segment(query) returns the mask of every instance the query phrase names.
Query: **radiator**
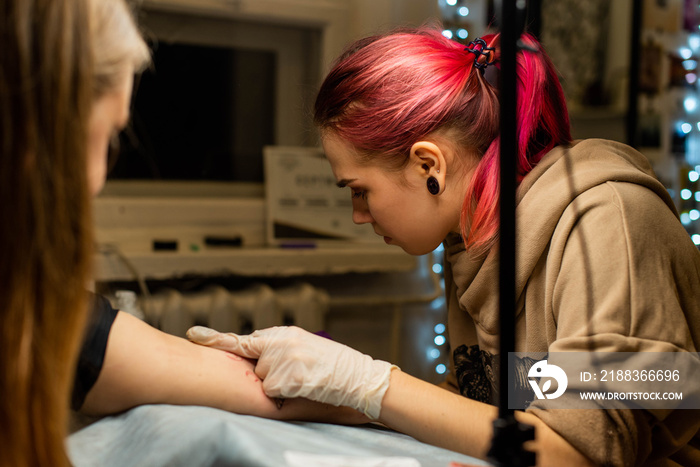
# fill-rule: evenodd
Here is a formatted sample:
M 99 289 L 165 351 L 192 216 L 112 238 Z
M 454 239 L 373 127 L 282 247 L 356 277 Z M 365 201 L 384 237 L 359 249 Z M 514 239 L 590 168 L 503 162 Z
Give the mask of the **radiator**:
M 204 325 L 223 332 L 248 333 L 254 330 L 279 325 L 295 325 L 313 332 L 323 330 L 326 315 L 329 308 L 329 297 L 326 292 L 305 283 L 301 283 L 296 285 L 275 289 L 265 284 L 256 284 L 245 289 L 232 291 L 220 286 L 210 286 L 198 292 L 181 292 L 174 289 L 164 289 L 148 296 L 138 295 L 131 291 L 117 291 L 111 299 L 115 307 L 140 317 L 153 326 L 172 335 L 184 337 L 187 329 L 195 325 Z

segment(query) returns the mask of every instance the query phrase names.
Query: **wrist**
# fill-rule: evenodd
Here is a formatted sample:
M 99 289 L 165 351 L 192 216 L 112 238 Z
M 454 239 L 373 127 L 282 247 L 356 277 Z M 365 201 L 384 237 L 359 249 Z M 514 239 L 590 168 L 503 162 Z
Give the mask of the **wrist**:
M 269 418 L 273 418 L 281 420 L 296 420 L 351 425 L 363 424 L 371 421 L 362 413 L 350 407 L 344 406 L 336 406 L 307 399 L 301 398 L 296 398 L 292 399 L 283 399 L 284 403 L 280 409 L 275 411 Z
M 382 407 L 383 400 L 391 382 L 391 375 L 394 370 L 400 371 L 399 367 L 384 361 L 378 360 L 372 362 L 373 368 L 373 376 L 369 379 L 368 384 L 358 408 L 363 413 L 372 420 L 378 420 L 380 416 Z

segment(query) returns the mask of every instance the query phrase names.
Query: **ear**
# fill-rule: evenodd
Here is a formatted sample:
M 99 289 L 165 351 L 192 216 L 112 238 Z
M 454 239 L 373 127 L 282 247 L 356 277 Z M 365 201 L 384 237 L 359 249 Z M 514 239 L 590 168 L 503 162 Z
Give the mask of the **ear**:
M 446 178 L 447 166 L 445 156 L 440 146 L 433 142 L 421 140 L 412 145 L 410 153 L 410 170 L 414 176 L 420 177 L 424 184 L 427 180 L 431 176 L 436 178 L 440 186 L 440 194 L 444 191 Z

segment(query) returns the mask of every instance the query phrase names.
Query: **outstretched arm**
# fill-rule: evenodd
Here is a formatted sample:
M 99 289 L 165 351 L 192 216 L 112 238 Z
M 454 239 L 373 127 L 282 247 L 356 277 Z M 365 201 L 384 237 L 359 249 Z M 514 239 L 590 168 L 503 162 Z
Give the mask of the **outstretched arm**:
M 492 423 L 498 416 L 496 407 L 469 399 L 413 377 L 395 369 L 391 374 L 391 382 L 382 402 L 382 409 L 378 420 L 399 431 L 404 432 L 424 442 L 471 455 L 480 458 L 485 458 L 491 443 L 492 433 Z M 536 440 L 526 445 L 526 448 L 537 452 L 537 466 L 588 466 L 593 465 L 588 459 L 534 415 L 522 412 L 516 412 L 516 420 L 535 426 Z
M 293 327 L 279 327 L 256 331 L 247 337 L 221 333 L 196 326 L 188 331 L 189 338 L 202 344 L 232 351 L 250 358 L 259 358 L 255 371 L 263 378 L 266 393 L 276 397 L 307 397 L 311 399 L 354 407 L 392 428 L 424 442 L 481 458 L 486 457 L 492 435 L 492 423 L 498 414 L 495 407 L 460 396 L 409 375 L 388 363 L 375 360 L 348 347 Z M 520 412 L 515 415 L 518 420 L 535 426 L 536 440 L 527 447 L 537 452 L 537 466 L 587 466 L 592 464 L 588 459 L 534 415 Z
M 366 418 L 352 409 L 335 407 L 302 399 L 287 400 L 279 407 L 279 402 L 266 396 L 262 389 L 262 383 L 254 372 L 254 362 L 220 350 L 197 345 L 180 338 L 161 332 L 127 313 L 119 312 L 110 332 L 103 367 L 95 384 L 89 392 L 81 409 L 85 414 L 100 415 L 120 412 L 141 404 L 152 404 L 199 405 L 218 408 L 233 412 L 279 419 L 302 419 L 353 424 L 367 422 Z

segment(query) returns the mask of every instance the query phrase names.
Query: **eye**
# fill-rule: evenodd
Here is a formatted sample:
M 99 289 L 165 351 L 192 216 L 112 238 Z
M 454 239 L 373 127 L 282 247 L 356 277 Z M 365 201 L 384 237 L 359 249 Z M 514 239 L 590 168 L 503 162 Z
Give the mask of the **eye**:
M 354 190 L 353 188 L 352 193 L 352 198 L 355 199 L 366 199 L 366 191 L 360 190 Z

